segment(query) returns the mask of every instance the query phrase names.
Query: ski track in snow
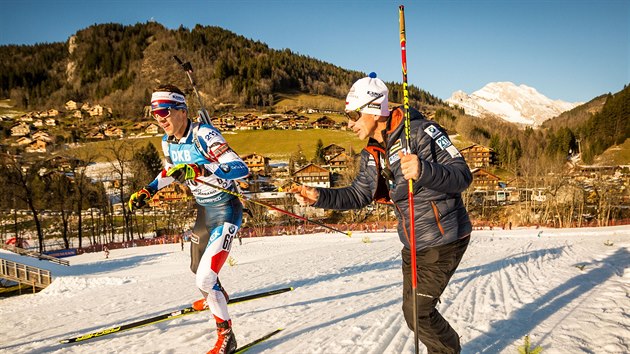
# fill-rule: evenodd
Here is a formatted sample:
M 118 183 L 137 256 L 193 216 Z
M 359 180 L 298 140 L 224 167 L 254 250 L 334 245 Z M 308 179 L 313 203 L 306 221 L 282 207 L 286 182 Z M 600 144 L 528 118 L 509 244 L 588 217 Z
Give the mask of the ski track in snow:
M 462 337 L 463 353 L 516 353 L 526 334 L 547 353 L 630 353 L 630 227 L 621 227 L 578 229 L 531 229 L 474 231 L 467 253 L 441 298 L 439 310 Z M 359 353 L 363 354 L 414 353 L 413 334 L 407 327 L 401 310 L 402 300 L 401 245 L 395 233 L 357 234 L 353 238 L 332 234 L 289 236 L 243 239 L 243 245 L 233 244 L 231 255 L 237 263 L 234 267 L 226 264 L 221 272 L 222 283 L 234 297 L 287 286 L 296 287 L 291 292 L 229 306 L 237 340 L 242 345 L 279 327 L 284 331 L 251 349 L 248 353 Z M 53 272 L 54 281 L 49 288 L 39 293 L 0 300 L 0 353 L 203 353 L 213 345 L 216 335 L 210 313 L 196 314 L 76 344 L 58 344 L 59 340 L 139 320 L 188 306 L 200 296 L 194 285 L 194 276 L 188 269 L 189 255 L 177 244 L 113 250 L 107 260 L 101 254 L 87 254 L 70 258 L 71 267 L 61 267 L 37 260 L 28 260 L 31 265 L 48 266 Z M 19 261 L 25 258 L 1 251 L 0 257 Z M 362 236 L 368 236 L 371 243 L 362 243 Z M 609 239 L 613 246 L 603 245 Z

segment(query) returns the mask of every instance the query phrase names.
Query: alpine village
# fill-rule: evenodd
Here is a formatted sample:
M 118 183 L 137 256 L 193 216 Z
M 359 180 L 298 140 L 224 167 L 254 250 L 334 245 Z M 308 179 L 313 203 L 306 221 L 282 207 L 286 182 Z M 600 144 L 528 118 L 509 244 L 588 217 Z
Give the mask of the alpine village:
M 243 195 L 345 230 L 393 230 L 397 226 L 391 206 L 374 204 L 362 210 L 341 212 L 300 206 L 286 190 L 295 183 L 313 186 L 335 187 L 348 185 L 356 174 L 357 157 L 364 145 L 348 128 L 343 112 L 344 98 L 352 82 L 366 75 L 285 50 L 280 51 L 217 27 L 201 26 L 171 30 L 151 22 L 129 26 L 114 24 L 95 25 L 79 31 L 63 43 L 3 46 L 0 52 L 0 118 L 0 178 L 2 182 L 0 244 L 42 257 L 98 251 L 102 249 L 176 241 L 187 235 L 196 212 L 189 190 L 176 182 L 153 197 L 149 207 L 131 214 L 125 204 L 131 194 L 149 182 L 162 170 L 161 129 L 151 117 L 148 105 L 153 87 L 165 82 L 174 83 L 188 95 L 190 119 L 195 119 L 199 104 L 188 79 L 174 59 L 175 55 L 191 63 L 199 92 L 213 123 L 249 167 L 251 174 L 239 182 Z M 490 114 L 479 117 L 466 114 L 464 109 L 411 85 L 409 104 L 447 129 L 450 138 L 465 158 L 475 178 L 463 197 L 476 229 L 526 226 L 565 227 L 604 226 L 630 223 L 630 87 L 618 92 L 605 92 L 537 125 L 513 124 Z M 248 202 L 240 237 L 322 232 L 326 229 Z M 388 82 L 391 108 L 401 104 L 403 92 L 400 83 Z

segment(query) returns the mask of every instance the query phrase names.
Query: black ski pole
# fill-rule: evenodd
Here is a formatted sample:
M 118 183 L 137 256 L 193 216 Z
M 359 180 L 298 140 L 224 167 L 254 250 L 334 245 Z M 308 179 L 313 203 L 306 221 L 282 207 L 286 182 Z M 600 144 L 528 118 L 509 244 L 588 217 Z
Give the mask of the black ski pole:
M 173 57 L 186 73 L 198 100 L 200 108 L 199 112 L 200 118 L 202 123 L 207 124 L 211 124 L 210 116 L 208 112 L 204 106 L 192 75 L 193 71 L 192 65 L 188 62 L 182 62 L 177 56 L 173 56 Z

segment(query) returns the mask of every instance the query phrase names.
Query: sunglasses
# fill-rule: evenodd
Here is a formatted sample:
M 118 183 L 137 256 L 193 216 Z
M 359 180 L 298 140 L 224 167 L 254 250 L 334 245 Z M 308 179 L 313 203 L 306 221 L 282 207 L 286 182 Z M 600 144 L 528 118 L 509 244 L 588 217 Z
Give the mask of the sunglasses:
M 361 110 L 378 99 L 384 96 L 383 94 L 379 94 L 379 95 L 371 99 L 371 100 L 352 111 L 346 111 L 345 114 L 348 119 L 354 122 L 358 121 L 361 117 L 362 115 Z
M 157 108 L 153 110 L 152 111 L 151 113 L 155 119 L 159 120 L 160 119 L 164 119 L 168 118 L 171 114 L 171 110 L 174 109 L 178 110 L 183 109 L 186 107 L 182 105 L 171 105 L 173 106 L 161 107 Z

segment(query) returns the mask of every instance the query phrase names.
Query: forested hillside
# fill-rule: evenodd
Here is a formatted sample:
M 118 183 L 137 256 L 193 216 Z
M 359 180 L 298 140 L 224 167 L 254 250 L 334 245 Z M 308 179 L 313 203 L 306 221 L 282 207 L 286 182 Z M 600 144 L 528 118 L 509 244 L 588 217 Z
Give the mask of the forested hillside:
M 34 110 L 61 106 L 69 99 L 79 102 L 88 101 L 112 107 L 115 115 L 140 116 L 151 89 L 159 82 L 171 82 L 190 90 L 186 77 L 173 59 L 173 54 L 191 62 L 196 73 L 198 88 L 206 100 L 206 104 L 217 107 L 221 104 L 262 107 L 271 107 L 274 102 L 274 94 L 285 92 L 298 92 L 326 95 L 339 98 L 344 98 L 351 83 L 366 74 L 341 68 L 325 62 L 285 50 L 270 49 L 266 44 L 248 39 L 218 27 L 197 25 L 193 30 L 181 27 L 176 30 L 169 30 L 157 23 L 146 23 L 130 26 L 115 24 L 94 25 L 78 32 L 65 43 L 41 44 L 30 46 L 0 46 L 0 65 L 4 68 L 0 74 L 0 97 L 9 97 L 23 109 Z M 410 92 L 412 103 L 438 103 L 439 99 L 412 86 Z M 392 101 L 402 102 L 401 86 L 389 83 Z

